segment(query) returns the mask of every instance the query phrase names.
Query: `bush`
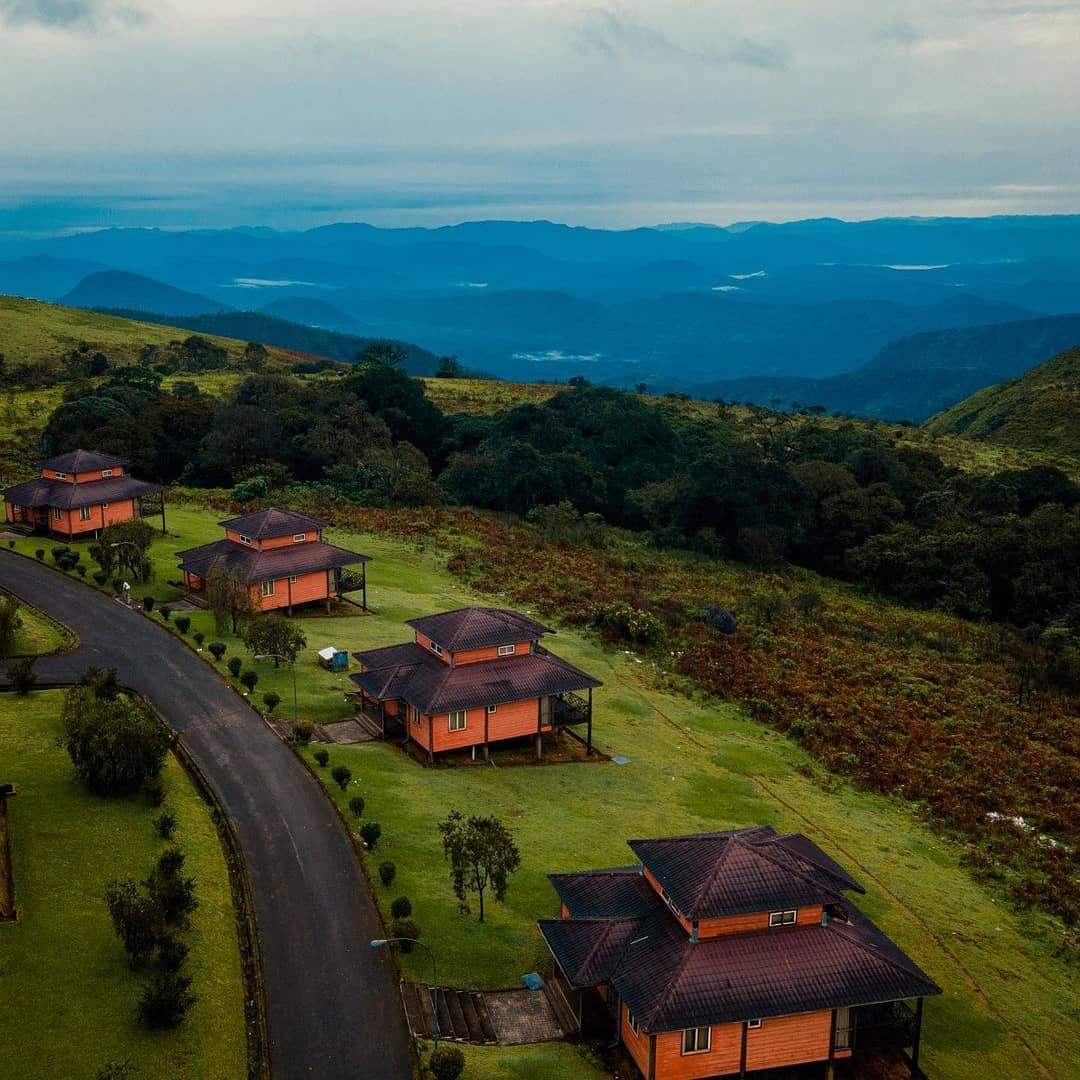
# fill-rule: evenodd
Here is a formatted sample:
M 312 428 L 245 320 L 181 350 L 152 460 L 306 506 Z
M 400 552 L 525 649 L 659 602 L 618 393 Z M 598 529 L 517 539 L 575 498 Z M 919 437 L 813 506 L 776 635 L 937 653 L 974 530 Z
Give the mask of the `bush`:
M 109 1060 L 95 1074 L 94 1080 L 134 1080 L 135 1074 L 135 1068 L 130 1061 Z
M 9 539 L 8 542 L 8 548 L 10 549 L 14 549 L 15 545 L 15 540 L 13 539 Z
M 347 766 L 341 765 L 337 765 L 331 771 L 331 775 L 334 780 L 342 791 L 346 789 L 352 777 L 351 771 Z
M 389 887 L 396 878 L 396 865 L 391 861 L 387 860 L 379 864 L 378 871 L 379 876 L 382 883 L 385 887 Z
M 176 972 L 166 971 L 154 977 L 147 986 L 138 1005 L 138 1020 L 145 1026 L 152 1029 L 174 1028 L 178 1025 L 197 999 L 190 991 L 191 978 Z
M 45 555 L 45 550 L 41 548 L 35 550 L 35 556 L 39 561 L 44 559 Z
M 300 746 L 307 746 L 310 742 L 314 733 L 314 724 L 310 721 L 298 721 L 292 724 L 293 737 Z
M 128 956 L 129 965 L 133 970 L 143 965 L 152 951 L 160 933 L 160 911 L 151 897 L 140 893 L 136 884 L 132 879 L 121 881 L 108 882 L 104 897 L 115 932 L 123 944 Z
M 163 969 L 167 972 L 177 972 L 182 968 L 189 952 L 188 946 L 171 935 L 165 935 L 158 941 L 158 959 Z
M 109 575 L 103 571 L 99 571 L 92 574 L 92 578 L 97 585 L 102 588 L 105 586 Z
M 145 785 L 144 790 L 151 807 L 159 807 L 163 805 L 165 798 L 165 792 L 164 787 L 160 780 L 153 780 Z
M 167 840 L 173 836 L 177 825 L 176 815 L 166 809 L 155 821 L 155 827 L 160 837 Z
M 410 900 L 406 897 L 402 896 L 395 899 L 391 905 L 391 915 L 393 919 L 403 919 L 412 915 L 412 905 Z
M 197 646 L 201 646 L 205 639 L 205 634 L 201 631 L 196 631 L 192 636 Z
M 194 894 L 195 882 L 193 877 L 183 878 L 181 874 L 185 860 L 184 854 L 178 847 L 172 847 L 163 852 L 145 884 L 150 897 L 156 903 L 166 925 L 186 925 L 188 915 L 198 907 L 198 901 Z
M 33 667 L 34 657 L 25 657 L 17 661 L 8 667 L 6 674 L 16 694 L 20 696 L 25 696 L 31 692 L 36 684 L 38 676 Z
M 365 842 L 368 848 L 373 850 L 377 845 L 378 841 L 381 836 L 381 825 L 376 821 L 365 821 L 360 828 L 360 835 Z
M 242 660 L 238 657 L 232 657 L 228 662 L 227 667 L 234 678 L 238 677 L 240 673 L 242 665 Z
M 154 608 L 156 601 L 152 595 L 145 595 L 142 599 L 143 610 L 150 613 Z
M 320 767 L 325 768 L 329 761 L 329 753 L 324 749 L 319 749 L 314 752 L 313 757 L 314 759 Z
M 211 642 L 208 647 L 209 651 L 217 662 L 221 661 L 227 650 L 226 644 L 219 642 Z
M 182 635 L 186 635 L 191 625 L 191 618 L 185 615 L 179 615 L 175 620 L 175 624 L 177 628 Z
M 390 933 L 392 938 L 415 939 L 420 938 L 420 931 L 418 926 L 412 918 L 401 918 L 392 920 Z M 410 953 L 412 949 L 412 942 L 407 939 L 398 943 L 402 953 Z
M 122 593 L 122 589 L 123 583 L 122 579 L 118 578 L 114 578 L 112 582 L 112 587 L 114 592 L 118 594 Z
M 57 564 L 62 563 L 71 550 L 68 546 L 59 546 L 51 549 L 51 553 L 54 560 Z
M 276 707 L 281 703 L 281 696 L 272 690 L 263 694 L 262 700 L 268 714 L 272 714 Z
M 650 646 L 662 644 L 665 634 L 664 625 L 657 617 L 646 611 L 634 607 L 624 602 L 615 602 L 593 608 L 591 619 L 594 626 L 607 632 L 618 640 L 630 643 Z
M 253 692 L 258 682 L 258 674 L 254 671 L 249 669 L 243 672 L 240 677 L 241 684 L 247 689 L 249 693 Z
M 84 564 L 80 564 L 76 566 L 76 570 L 79 576 L 85 578 L 87 572 L 87 568 Z
M 362 817 L 365 805 L 365 800 L 361 795 L 355 795 L 349 801 L 349 808 L 352 814 L 358 819 Z
M 465 1068 L 465 1060 L 463 1052 L 456 1046 L 442 1045 L 430 1055 L 427 1068 L 435 1080 L 458 1080 Z
M 168 622 L 172 611 L 170 606 L 162 604 L 158 610 L 160 615 L 164 621 Z

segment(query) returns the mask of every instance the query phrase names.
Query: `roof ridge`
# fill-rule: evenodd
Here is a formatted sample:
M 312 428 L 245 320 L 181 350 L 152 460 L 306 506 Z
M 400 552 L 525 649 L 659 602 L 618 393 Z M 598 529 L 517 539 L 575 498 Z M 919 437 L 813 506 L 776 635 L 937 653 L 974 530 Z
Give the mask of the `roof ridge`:
M 836 933 L 840 936 L 876 958 L 884 961 L 891 967 L 908 975 L 923 979 L 936 987 L 936 982 L 903 953 L 890 939 L 881 934 L 904 958 L 910 965 L 899 962 L 896 957 L 888 954 L 865 939 L 854 928 L 846 931 L 844 927 L 855 925 L 831 921 L 826 925 L 820 926 L 823 931 Z M 869 918 L 859 912 L 860 916 L 877 932 L 881 933 Z
M 694 912 L 689 914 L 695 914 L 708 890 L 715 881 L 722 866 L 726 861 L 731 850 L 732 844 L 736 840 L 736 836 L 727 837 L 722 853 L 713 861 L 713 866 L 693 900 Z M 742 844 L 739 846 L 749 847 L 749 845 Z
M 780 869 L 797 876 L 812 885 L 817 885 L 824 889 L 828 888 L 827 884 L 816 880 L 802 869 L 797 867 L 786 866 L 777 858 L 772 851 L 767 850 L 765 845 L 747 845 L 745 847 L 771 862 Z M 807 867 L 824 870 L 815 864 L 803 859 L 796 853 L 784 848 L 788 857 Z M 843 889 L 833 890 L 833 894 L 841 900 L 845 899 Z M 830 873 L 830 877 L 843 884 L 836 876 Z
M 783 840 L 798 838 L 806 840 L 816 848 L 817 844 L 803 834 L 789 833 L 778 835 L 763 842 L 762 847 L 773 845 L 782 849 L 790 856 L 801 862 L 813 867 L 815 871 L 823 872 L 833 879 L 839 882 L 844 889 L 852 888 L 852 883 L 856 885 L 856 890 L 865 893 L 865 889 L 858 885 L 854 878 L 840 867 L 841 873 L 808 857 L 784 844 Z
M 651 1024 L 662 1011 L 673 994 L 676 987 L 685 973 L 686 968 L 693 953 L 694 943 L 688 936 L 682 944 L 683 953 L 672 976 L 668 981 L 663 994 L 654 1007 L 650 1010 L 647 1023 Z

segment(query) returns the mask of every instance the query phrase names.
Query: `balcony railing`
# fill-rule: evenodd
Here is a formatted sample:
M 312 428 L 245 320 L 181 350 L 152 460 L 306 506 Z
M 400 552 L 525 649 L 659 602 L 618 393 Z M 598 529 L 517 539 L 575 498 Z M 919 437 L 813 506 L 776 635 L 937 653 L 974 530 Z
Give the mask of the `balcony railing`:
M 552 698 L 552 718 L 555 726 L 574 725 L 587 722 L 589 718 L 589 702 L 583 697 L 572 692 L 567 692 L 559 696 Z
M 850 1026 L 837 1027 L 835 1045 L 839 1048 L 843 1047 L 859 1050 L 884 1046 L 904 1047 L 913 1045 L 916 1037 L 916 1014 L 903 1000 L 852 1010 Z

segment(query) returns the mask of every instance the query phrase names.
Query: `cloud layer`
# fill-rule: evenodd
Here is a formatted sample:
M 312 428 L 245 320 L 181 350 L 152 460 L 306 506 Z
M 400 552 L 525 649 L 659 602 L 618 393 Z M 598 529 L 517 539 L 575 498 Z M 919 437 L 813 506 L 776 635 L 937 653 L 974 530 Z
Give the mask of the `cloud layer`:
M 0 0 L 0 20 L 11 27 L 36 26 L 81 31 L 95 31 L 114 23 L 129 25 L 140 25 L 148 21 L 148 14 L 144 9 L 111 0 Z

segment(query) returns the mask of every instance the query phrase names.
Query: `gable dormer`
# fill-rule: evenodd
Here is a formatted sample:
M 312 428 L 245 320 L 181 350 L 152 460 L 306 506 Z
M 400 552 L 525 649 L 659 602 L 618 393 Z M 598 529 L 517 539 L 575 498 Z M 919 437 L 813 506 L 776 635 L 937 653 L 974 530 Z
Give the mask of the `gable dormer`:
M 226 539 L 257 551 L 269 550 L 321 541 L 325 524 L 306 515 L 291 511 L 271 508 L 218 523 L 226 530 Z

